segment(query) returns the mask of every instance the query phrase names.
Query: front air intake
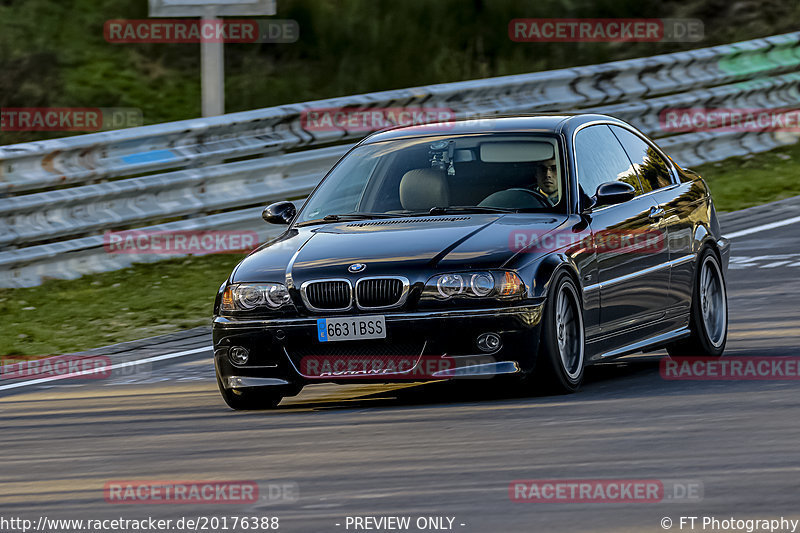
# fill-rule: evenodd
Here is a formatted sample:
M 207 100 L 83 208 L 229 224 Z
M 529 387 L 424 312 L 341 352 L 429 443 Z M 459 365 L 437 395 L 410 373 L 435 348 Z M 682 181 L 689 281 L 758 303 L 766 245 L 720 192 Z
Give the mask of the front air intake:
M 356 285 L 356 300 L 359 308 L 364 309 L 370 309 L 389 308 L 398 306 L 403 303 L 408 287 L 408 282 L 405 278 L 395 277 L 380 277 L 378 278 L 365 278 L 358 281 Z
M 352 304 L 352 286 L 348 280 L 317 280 L 304 283 L 301 287 L 301 294 L 306 305 L 310 310 L 329 311 L 336 311 L 349 309 Z

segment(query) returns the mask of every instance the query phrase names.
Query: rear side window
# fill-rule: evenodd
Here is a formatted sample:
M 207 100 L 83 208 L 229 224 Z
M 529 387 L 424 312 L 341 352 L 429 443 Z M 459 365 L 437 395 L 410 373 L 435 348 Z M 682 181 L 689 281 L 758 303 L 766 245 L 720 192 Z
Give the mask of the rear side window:
M 672 185 L 671 175 L 668 165 L 655 149 L 638 136 L 626 129 L 616 126 L 610 127 L 619 140 L 633 163 L 640 177 L 644 191 L 648 192 Z
M 575 143 L 579 185 L 586 196 L 593 196 L 600 184 L 611 181 L 622 181 L 634 187 L 638 196 L 643 190 L 631 161 L 628 157 L 617 139 L 607 125 L 596 125 L 582 129 L 577 133 Z

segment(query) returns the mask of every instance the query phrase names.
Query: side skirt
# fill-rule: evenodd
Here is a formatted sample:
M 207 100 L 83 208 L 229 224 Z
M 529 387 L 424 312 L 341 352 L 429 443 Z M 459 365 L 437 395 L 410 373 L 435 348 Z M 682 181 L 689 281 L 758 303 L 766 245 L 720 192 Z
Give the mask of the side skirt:
M 642 352 L 654 350 L 662 347 L 667 344 L 688 337 L 690 333 L 689 327 L 683 327 L 639 341 L 592 356 L 589 362 L 597 362 L 601 360 L 607 360 L 638 352 Z

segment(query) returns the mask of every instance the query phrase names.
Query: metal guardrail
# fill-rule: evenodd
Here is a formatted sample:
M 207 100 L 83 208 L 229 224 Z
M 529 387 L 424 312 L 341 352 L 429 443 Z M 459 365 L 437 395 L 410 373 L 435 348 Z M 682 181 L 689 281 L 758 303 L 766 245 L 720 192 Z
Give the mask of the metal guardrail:
M 264 239 L 276 231 L 260 221 L 261 205 L 280 198 L 305 196 L 329 168 L 364 132 L 343 130 L 320 132 L 306 129 L 301 118 L 304 110 L 326 108 L 430 107 L 451 109 L 460 117 L 484 114 L 554 111 L 588 111 L 610 114 L 632 123 L 654 138 L 679 164 L 690 165 L 771 149 L 797 140 L 792 134 L 712 131 L 671 135 L 660 128 L 659 112 L 672 107 L 782 108 L 800 102 L 800 32 L 761 39 L 677 53 L 583 67 L 366 94 L 277 107 L 194 120 L 0 147 L 0 287 L 33 286 L 48 278 L 75 278 L 86 273 L 119 269 L 134 263 L 163 259 L 154 255 L 108 254 L 103 250 L 102 231 L 146 227 L 152 230 L 251 229 Z M 163 224 L 157 222 L 178 217 L 184 219 Z

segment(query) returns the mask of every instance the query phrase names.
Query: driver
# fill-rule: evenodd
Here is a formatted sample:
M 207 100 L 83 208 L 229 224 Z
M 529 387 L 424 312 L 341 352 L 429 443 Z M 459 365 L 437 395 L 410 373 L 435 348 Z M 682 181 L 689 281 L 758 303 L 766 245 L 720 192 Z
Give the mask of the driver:
M 560 199 L 559 183 L 555 158 L 539 162 L 536 167 L 536 175 L 537 187 L 535 190 L 547 198 L 551 205 L 556 205 Z

